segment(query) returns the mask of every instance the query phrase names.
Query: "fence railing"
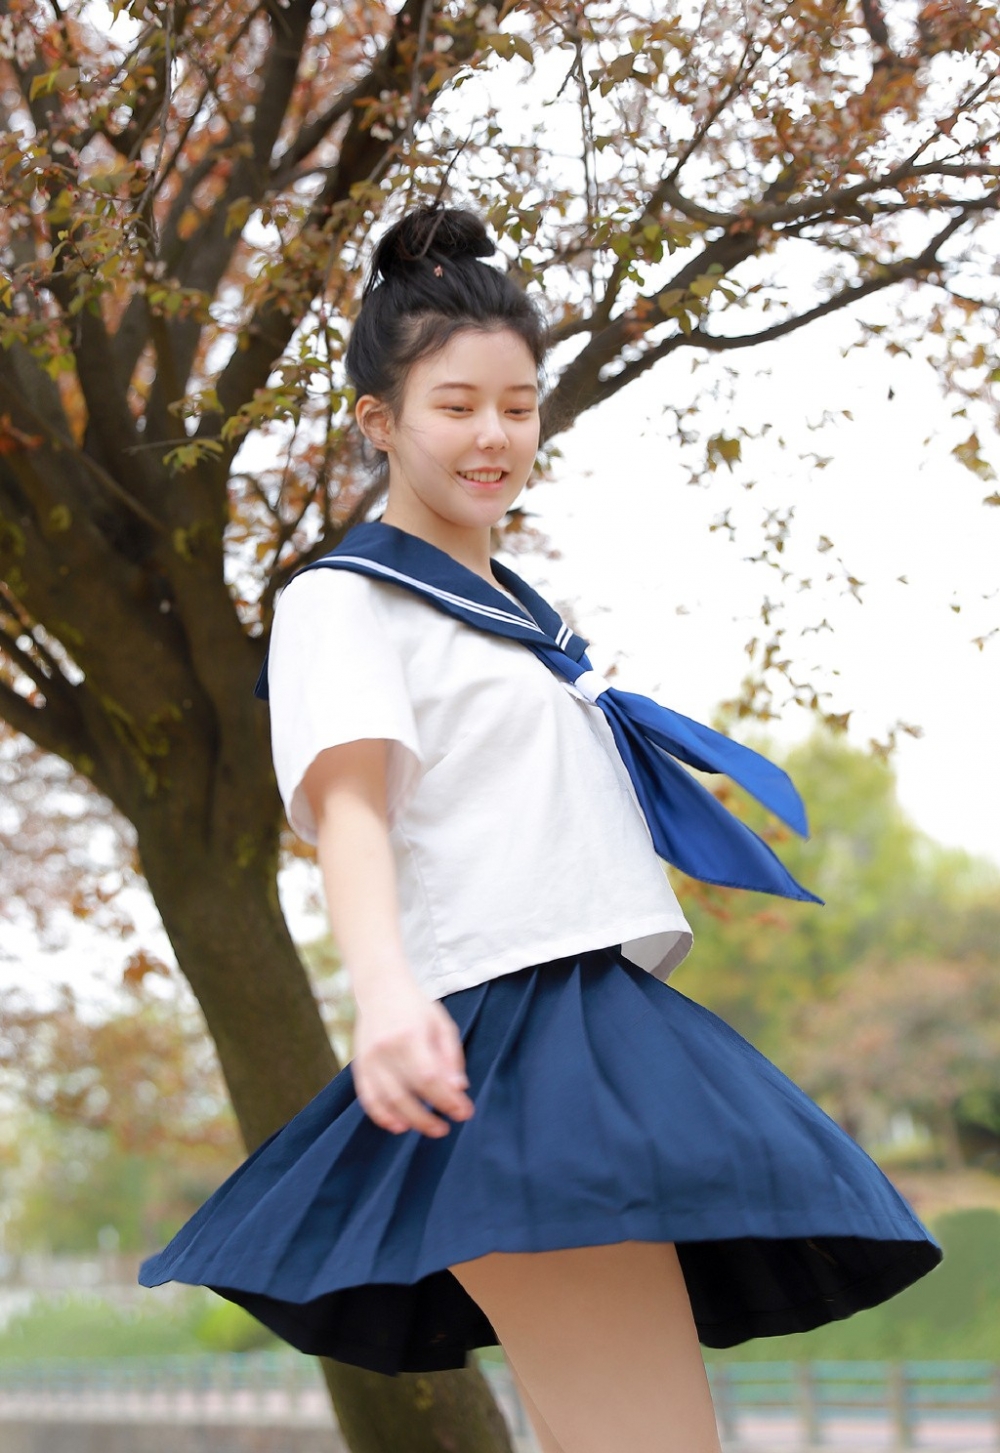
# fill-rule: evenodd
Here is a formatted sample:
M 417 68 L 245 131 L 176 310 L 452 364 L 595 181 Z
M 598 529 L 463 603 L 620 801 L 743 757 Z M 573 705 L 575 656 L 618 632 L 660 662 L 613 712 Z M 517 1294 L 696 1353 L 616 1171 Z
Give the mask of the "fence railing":
M 767 1413 L 794 1417 L 800 1439 L 810 1448 L 822 1448 L 825 1442 L 844 1442 L 843 1424 L 866 1422 L 880 1433 L 879 1445 L 896 1451 L 944 1444 L 930 1439 L 936 1427 L 947 1425 L 959 1437 L 963 1427 L 977 1434 L 976 1447 L 1000 1449 L 1000 1365 L 988 1362 L 916 1361 L 901 1363 L 839 1361 L 804 1363 L 711 1363 L 709 1373 L 720 1429 L 725 1439 L 738 1441 L 742 1423 Z
M 712 1363 L 709 1374 L 723 1440 L 731 1447 L 865 1447 L 902 1450 L 924 1448 L 1000 1449 L 1000 1364 L 985 1362 L 910 1362 Z M 263 1422 L 288 1426 L 333 1426 L 330 1405 L 317 1362 L 285 1351 L 253 1353 L 123 1357 L 112 1360 L 61 1358 L 33 1361 L 0 1360 L 0 1423 L 14 1418 L 111 1419 L 151 1422 Z M 503 1362 L 484 1358 L 482 1365 L 517 1436 L 527 1435 L 527 1424 Z
M 57 1358 L 32 1361 L 0 1361 L 0 1417 L 107 1418 L 165 1422 L 230 1422 L 259 1421 L 292 1425 L 332 1423 L 329 1399 L 318 1364 L 313 1359 L 280 1350 L 239 1354 L 195 1354 L 121 1357 L 113 1359 Z

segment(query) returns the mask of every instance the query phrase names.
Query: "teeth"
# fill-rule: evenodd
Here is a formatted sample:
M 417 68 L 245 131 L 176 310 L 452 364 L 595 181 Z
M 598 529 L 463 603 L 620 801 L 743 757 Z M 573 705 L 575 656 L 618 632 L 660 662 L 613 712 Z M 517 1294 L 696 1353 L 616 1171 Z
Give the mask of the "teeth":
M 477 471 L 463 471 L 463 477 L 476 482 L 498 482 L 503 476 L 503 470 L 479 470 Z

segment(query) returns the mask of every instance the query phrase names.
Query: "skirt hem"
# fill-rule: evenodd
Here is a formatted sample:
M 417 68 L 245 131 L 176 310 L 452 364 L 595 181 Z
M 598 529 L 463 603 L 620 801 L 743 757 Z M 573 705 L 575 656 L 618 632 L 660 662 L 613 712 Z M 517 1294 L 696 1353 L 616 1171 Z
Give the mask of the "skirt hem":
M 481 1227 L 474 1238 L 445 1252 L 443 1248 L 431 1249 L 411 1268 L 386 1266 L 358 1279 L 331 1278 L 320 1286 L 292 1289 L 286 1282 L 281 1289 L 281 1300 L 301 1305 L 326 1295 L 370 1285 L 413 1285 L 454 1265 L 495 1253 L 532 1253 L 633 1241 L 670 1242 L 677 1245 L 753 1241 L 802 1241 L 837 1238 L 922 1249 L 932 1266 L 941 1259 L 940 1247 L 931 1235 L 915 1236 L 912 1219 L 901 1217 L 897 1224 L 875 1217 L 854 1215 L 847 1230 L 844 1219 L 828 1224 L 810 1222 L 806 1213 L 789 1211 L 776 1218 L 773 1212 L 755 1213 L 744 1226 L 729 1225 L 706 1233 L 704 1221 L 718 1218 L 704 1212 L 679 1216 L 654 1212 L 641 1214 L 613 1212 L 597 1221 L 565 1220 L 533 1222 L 516 1227 Z M 139 1283 L 149 1289 L 173 1280 L 188 1281 L 183 1268 L 154 1256 L 141 1264 Z M 247 1279 L 240 1289 L 252 1294 L 273 1297 L 276 1289 Z M 210 1262 L 188 1284 L 207 1285 L 214 1276 Z M 772 1230 L 761 1230 L 755 1222 L 770 1221 Z M 615 1221 L 613 1228 L 608 1225 L 609 1217 Z M 777 1228 L 775 1221 L 788 1223 Z

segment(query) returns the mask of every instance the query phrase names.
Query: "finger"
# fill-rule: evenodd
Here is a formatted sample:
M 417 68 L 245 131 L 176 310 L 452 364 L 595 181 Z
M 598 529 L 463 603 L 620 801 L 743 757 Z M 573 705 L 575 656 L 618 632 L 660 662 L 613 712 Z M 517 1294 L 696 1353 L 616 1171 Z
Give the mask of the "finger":
M 355 1065 L 354 1073 L 355 1087 L 358 1100 L 365 1113 L 376 1125 L 393 1133 L 398 1134 L 410 1128 L 405 1119 L 392 1109 L 391 1102 L 392 1084 L 386 1077 L 380 1081 L 380 1075 L 367 1072 L 359 1074 Z
M 435 1138 L 440 1138 L 450 1132 L 450 1127 L 447 1121 L 431 1113 L 417 1097 L 401 1087 L 389 1103 L 391 1113 L 406 1122 L 408 1126 Z
M 458 1027 L 446 1012 L 435 1020 L 433 1031 L 434 1041 L 442 1059 L 446 1075 L 462 1088 L 466 1088 L 468 1084 L 465 1061 L 464 1049 Z
M 474 1112 L 474 1104 L 466 1092 L 469 1083 L 465 1065 L 464 1051 L 457 1028 L 449 1018 L 444 1022 L 439 1022 L 434 1028 L 434 1040 L 437 1051 L 438 1077 L 426 1095 L 437 1108 L 457 1119 L 468 1119 Z
M 447 1122 L 433 1115 L 416 1096 L 421 1093 L 406 1077 L 392 1067 L 375 1062 L 368 1068 L 368 1082 L 369 1096 L 376 1113 L 377 1122 L 396 1133 L 413 1127 L 427 1134 L 447 1135 L 449 1128 Z
M 412 1067 L 409 1074 L 400 1077 L 405 1087 L 430 1103 L 436 1109 L 456 1119 L 467 1119 L 473 1108 L 471 1100 L 455 1082 L 451 1074 L 444 1070 L 443 1057 L 440 1052 L 433 1056 L 422 1056 L 421 1067 Z

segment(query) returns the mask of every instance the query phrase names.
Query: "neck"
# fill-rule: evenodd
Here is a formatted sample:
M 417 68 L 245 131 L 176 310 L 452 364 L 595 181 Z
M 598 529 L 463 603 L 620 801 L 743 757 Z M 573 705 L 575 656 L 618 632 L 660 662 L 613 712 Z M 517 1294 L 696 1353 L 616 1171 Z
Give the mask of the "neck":
M 491 567 L 491 526 L 463 526 L 446 521 L 428 511 L 409 509 L 390 500 L 381 517 L 382 521 L 419 538 L 448 554 L 459 563 L 496 586 Z

